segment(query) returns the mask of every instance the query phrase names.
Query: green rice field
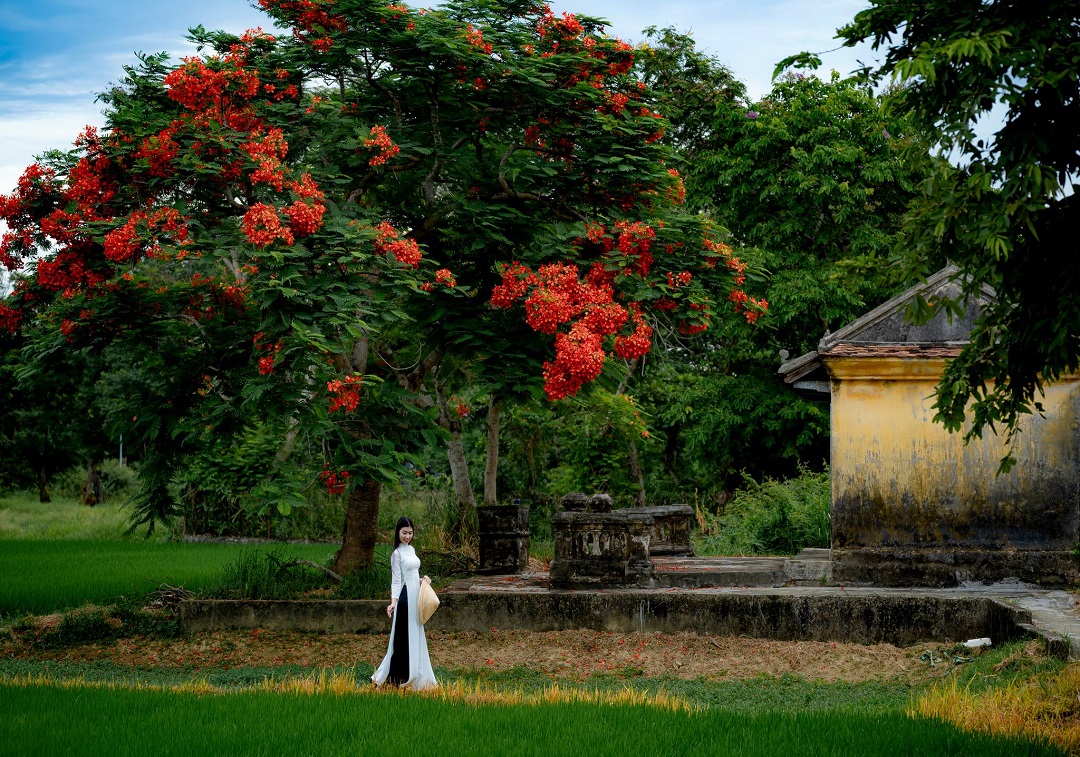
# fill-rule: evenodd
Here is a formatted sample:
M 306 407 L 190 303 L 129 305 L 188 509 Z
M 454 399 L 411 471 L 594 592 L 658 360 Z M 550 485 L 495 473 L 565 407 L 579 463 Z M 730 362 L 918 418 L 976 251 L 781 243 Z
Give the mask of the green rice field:
M 236 544 L 136 541 L 32 540 L 0 540 L 0 615 L 19 612 L 48 613 L 87 604 L 107 604 L 123 596 L 143 596 L 163 583 L 193 590 L 209 589 L 219 579 L 225 565 L 253 547 Z M 329 544 L 272 545 L 282 555 L 324 562 L 337 547 Z
M 80 753 L 119 755 L 186 755 L 203 752 L 234 755 L 575 755 L 724 755 L 772 757 L 778 755 L 864 755 L 910 757 L 917 755 L 968 755 L 1013 757 L 1062 754 L 1048 745 L 962 732 L 944 723 L 911 718 L 901 713 L 779 713 L 739 714 L 720 709 L 689 711 L 643 704 L 609 704 L 571 701 L 510 706 L 389 693 L 294 694 L 270 692 L 220 693 L 0 684 L 0 740 L 4 753 L 46 755 Z
M 121 597 L 142 597 L 163 583 L 196 591 L 211 588 L 220 579 L 223 567 L 244 552 L 272 549 L 285 557 L 297 557 L 323 562 L 336 550 L 335 544 L 276 544 L 258 547 L 233 543 L 193 543 L 168 541 L 162 528 L 149 539 L 142 534 L 125 536 L 129 512 L 121 505 L 109 503 L 91 507 L 60 498 L 44 505 L 28 492 L 0 496 L 0 616 L 21 613 L 49 613 L 89 604 L 107 604 Z

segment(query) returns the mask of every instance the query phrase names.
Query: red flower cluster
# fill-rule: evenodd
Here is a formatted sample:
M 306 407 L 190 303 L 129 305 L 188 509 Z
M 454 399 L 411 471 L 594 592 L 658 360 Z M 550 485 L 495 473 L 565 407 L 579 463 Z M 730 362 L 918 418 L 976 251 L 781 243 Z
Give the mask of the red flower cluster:
M 455 395 L 450 397 L 449 404 L 451 409 L 459 419 L 463 419 L 469 415 L 470 410 L 467 404 L 460 398 Z
M 387 222 L 382 222 L 375 226 L 378 236 L 374 243 L 375 250 L 379 254 L 384 255 L 388 253 L 392 254 L 398 262 L 407 267 L 417 268 L 422 258 L 422 253 L 417 242 L 409 238 L 401 239 L 398 231 Z
M 681 204 L 685 203 L 686 195 L 686 187 L 677 169 L 670 168 L 667 173 L 674 179 L 667 192 L 667 197 L 673 202 L 677 204 Z
M 614 349 L 617 355 L 628 360 L 644 357 L 650 351 L 653 329 L 643 318 L 639 303 L 633 303 L 630 307 L 630 311 L 633 321 L 636 325 L 634 332 L 629 335 L 616 336 Z
M 280 239 L 288 245 L 294 244 L 294 238 L 291 230 L 283 225 L 277 210 L 272 206 L 262 203 L 257 203 L 249 207 L 242 220 L 241 227 L 250 242 L 257 247 L 265 247 Z
M 0 302 L 0 328 L 4 329 L 14 334 L 18 331 L 20 323 L 22 319 L 22 313 L 5 305 Z
M 134 263 L 145 245 L 147 257 L 153 257 L 159 252 L 161 239 L 168 239 L 177 244 L 182 245 L 186 243 L 188 238 L 188 230 L 185 219 L 174 207 L 163 207 L 149 214 L 145 211 L 136 211 L 130 214 L 124 224 L 105 235 L 103 248 L 105 257 L 116 263 Z
M 578 241 L 599 245 L 601 254 L 607 258 L 611 258 L 608 254 L 617 249 L 620 256 L 619 265 L 624 268 L 626 273 L 633 273 L 643 277 L 647 276 L 654 261 L 651 246 L 656 237 L 656 231 L 649 225 L 643 222 L 621 220 L 616 222 L 610 230 L 602 224 L 586 224 L 586 239 Z
M 373 167 L 383 165 L 400 152 L 400 147 L 394 144 L 384 126 L 375 125 L 371 127 L 370 136 L 361 141 L 364 147 L 375 152 L 368 162 Z
M 327 386 L 330 414 L 343 408 L 347 413 L 355 410 L 359 403 L 359 388 L 363 378 L 358 375 L 351 375 L 342 380 L 336 379 L 328 382 Z
M 484 41 L 482 29 L 474 28 L 470 22 L 464 32 L 465 37 L 469 44 L 478 49 L 486 55 L 490 55 L 493 49 L 491 44 Z
M 444 268 L 442 269 L 438 269 L 435 274 L 435 279 L 436 283 L 443 284 L 449 288 L 456 288 L 456 280 L 452 273 L 449 269 Z
M 493 289 L 491 304 L 495 309 L 508 308 L 520 299 L 525 298 L 526 321 L 536 331 L 555 335 L 555 360 L 544 365 L 545 391 L 550 399 L 557 400 L 576 393 L 583 384 L 596 378 L 600 372 L 605 358 L 604 337 L 618 333 L 631 318 L 635 326 L 633 333 L 615 336 L 614 353 L 627 359 L 644 356 L 651 346 L 652 328 L 644 321 L 639 304 L 633 302 L 628 308 L 614 301 L 613 273 L 596 262 L 582 281 L 576 264 L 550 264 L 540 267 L 536 274 L 518 261 L 502 268 L 503 282 Z M 589 232 L 602 234 L 602 227 L 591 227 Z M 567 333 L 558 330 L 565 324 L 571 324 Z
M 330 471 L 327 464 L 319 476 L 325 487 L 328 494 L 333 495 L 340 495 L 345 493 L 351 479 L 351 474 L 347 470 L 335 471 Z
M 573 395 L 586 383 L 595 379 L 600 375 L 605 357 L 601 336 L 590 330 L 583 323 L 579 322 L 573 325 L 568 333 L 560 333 L 555 336 L 555 361 L 544 363 L 543 374 L 545 381 L 545 392 L 550 400 L 554 401 Z
M 298 200 L 286 208 L 285 212 L 289 219 L 290 230 L 297 237 L 308 236 L 315 233 L 322 225 L 322 218 L 327 208 L 320 203 L 310 204 Z
M 749 296 L 741 290 L 733 290 L 729 296 L 729 300 L 735 305 L 736 312 L 743 312 L 747 322 L 753 324 L 762 315 L 768 310 L 768 303 L 764 298 L 760 299 Z
M 191 111 L 224 115 L 221 109 L 222 104 L 230 101 L 232 96 L 249 101 L 260 94 L 260 81 L 256 71 L 244 68 L 245 51 L 238 48 L 230 52 L 223 61 L 211 60 L 212 66 L 197 57 L 184 58 L 183 65 L 168 73 L 164 80 L 170 98 Z
M 261 7 L 268 11 L 278 10 L 292 16 L 293 34 L 297 40 L 310 43 L 317 50 L 324 51 L 332 46 L 333 40 L 325 35 L 329 33 L 347 31 L 349 27 L 347 20 L 341 16 L 332 13 L 326 10 L 334 5 L 333 0 L 258 0 Z
M 271 185 L 279 192 L 283 190 L 285 178 L 282 162 L 288 154 L 288 145 L 280 128 L 271 128 L 264 134 L 257 132 L 253 134 L 253 139 L 241 145 L 241 149 L 245 152 L 259 165 L 252 173 L 250 179 L 253 185 L 262 183 Z
M 264 342 L 265 336 L 263 332 L 258 332 L 253 339 L 256 352 L 263 351 L 268 353 L 258 359 L 258 370 L 261 375 L 269 375 L 273 373 L 276 364 L 277 356 L 282 348 L 282 343 L 279 339 L 276 343 L 270 343 Z

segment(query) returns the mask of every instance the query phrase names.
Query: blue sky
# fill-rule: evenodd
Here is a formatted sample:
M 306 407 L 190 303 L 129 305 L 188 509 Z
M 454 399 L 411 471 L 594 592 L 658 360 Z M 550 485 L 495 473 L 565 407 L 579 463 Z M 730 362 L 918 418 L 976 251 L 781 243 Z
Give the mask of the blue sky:
M 103 122 L 94 95 L 122 76 L 122 67 L 135 61 L 135 52 L 168 51 L 178 58 L 194 52 L 183 38 L 187 28 L 198 25 L 238 32 L 258 25 L 270 30 L 269 18 L 243 0 L 0 0 L 0 193 L 12 192 L 18 177 L 36 155 L 50 148 L 67 149 L 83 126 Z M 859 0 L 555 0 L 552 7 L 609 19 L 609 32 L 631 42 L 640 40 L 642 28 L 671 26 L 692 34 L 699 48 L 721 59 L 747 87 L 755 98 L 767 91 L 775 62 L 800 50 L 823 51 L 837 47 L 834 30 L 851 19 L 867 2 Z M 845 75 L 858 65 L 855 51 L 844 49 L 824 56 L 823 72 L 833 68 Z M 418 6 L 434 3 L 409 3 Z

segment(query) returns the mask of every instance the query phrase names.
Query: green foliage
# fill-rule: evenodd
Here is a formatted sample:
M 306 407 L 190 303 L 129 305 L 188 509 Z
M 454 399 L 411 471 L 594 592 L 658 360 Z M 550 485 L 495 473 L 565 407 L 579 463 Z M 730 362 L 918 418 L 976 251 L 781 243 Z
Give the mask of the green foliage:
M 334 593 L 335 598 L 344 599 L 381 599 L 388 598 L 391 579 L 388 558 L 383 555 L 378 555 L 375 564 L 369 568 L 359 569 L 354 571 L 344 578 Z M 425 564 L 423 567 L 426 572 L 429 567 Z
M 927 171 L 929 143 L 922 128 L 908 115 L 883 112 L 881 98 L 854 80 L 834 76 L 828 81 L 793 73 L 776 81 L 771 92 L 757 103 L 717 112 L 715 120 L 724 144 L 699 157 L 687 177 L 688 198 L 713 208 L 718 221 L 730 229 L 738 245 L 757 248 L 757 257 L 749 257 L 771 273 L 763 291 L 770 305 L 763 334 L 746 334 L 760 345 L 765 342 L 787 349 L 794 356 L 813 349 L 825 332 L 837 329 L 886 299 L 897 284 L 886 271 L 878 269 L 863 279 L 843 275 L 842 261 L 887 255 L 897 241 L 902 218 Z
M 852 321 L 899 290 L 900 284 L 880 266 L 862 278 L 850 275 L 851 261 L 886 256 L 898 240 L 903 216 L 928 171 L 929 142 L 924 128 L 906 114 L 883 112 L 881 98 L 860 82 L 835 76 L 826 81 L 797 74 L 781 77 L 759 102 L 747 102 L 743 90 L 727 86 L 724 66 L 694 50 L 692 38 L 667 31 L 654 33 L 641 66 L 663 83 L 669 109 L 691 127 L 677 147 L 688 159 L 683 170 L 689 205 L 710 212 L 731 234 L 731 244 L 749 267 L 745 289 L 767 300 L 770 306 L 754 327 L 732 321 L 715 324 L 700 340 L 683 342 L 672 336 L 630 387 L 646 414 L 653 443 L 641 450 L 649 501 L 721 501 L 745 472 L 756 478 L 796 476 L 800 462 L 815 466 L 828 457 L 828 406 L 797 396 L 774 375 L 784 353 L 792 357 L 814 349 L 823 335 Z
M 919 121 L 938 145 L 938 156 L 895 249 L 895 263 L 910 279 L 926 279 L 945 255 L 962 269 L 964 294 L 977 294 L 985 284 L 996 290 L 996 301 L 985 309 L 961 355 L 950 363 L 937 388 L 936 420 L 969 439 L 1000 426 L 1011 439 L 1024 415 L 1038 410 L 1042 384 L 1080 368 L 1080 259 L 1075 228 L 1080 199 L 1072 189 L 1080 168 L 1080 86 L 1076 73 L 1080 50 L 1076 3 L 1066 0 L 1052 0 L 1028 7 L 1012 3 L 959 3 L 941 0 L 910 4 L 874 0 L 837 34 L 849 45 L 868 41 L 881 55 L 880 63 L 863 71 L 871 82 L 891 80 L 901 85 L 886 98 L 887 111 Z
M 274 548 L 269 550 L 243 549 L 233 560 L 226 564 L 217 583 L 206 591 L 209 596 L 227 599 L 293 599 L 311 590 L 325 588 L 328 579 L 322 571 L 286 556 L 282 548 Z
M 736 368 L 708 362 L 709 355 L 675 355 L 650 367 L 636 388 L 642 404 L 650 412 L 655 438 L 642 462 L 652 472 L 647 483 L 648 501 L 660 503 L 687 502 L 697 498 L 712 502 L 739 484 L 744 473 L 756 477 L 795 475 L 800 462 L 817 466 L 828 457 L 829 405 L 801 398 L 780 385 L 775 374 L 777 360 L 765 354 Z
M 119 639 L 137 637 L 172 638 L 180 635 L 180 626 L 174 613 L 162 610 L 152 610 L 144 608 L 136 601 L 129 599 L 108 607 L 85 606 L 63 613 L 56 626 L 35 627 L 22 633 L 23 641 L 36 649 L 53 650 L 93 643 L 112 643 Z
M 694 159 L 702 152 L 716 148 L 723 138 L 716 126 L 716 121 L 722 111 L 738 106 L 746 100 L 746 88 L 725 65 L 696 49 L 693 38 L 670 27 L 660 29 L 649 27 L 643 31 L 646 41 L 638 47 L 635 57 L 635 69 L 654 94 L 655 107 L 671 122 L 671 128 L 665 132 L 664 139 L 675 148 L 683 162 L 679 169 L 694 172 Z
M 802 468 L 797 478 L 781 481 L 770 479 L 760 482 L 747 477 L 742 488 L 736 491 L 732 499 L 716 513 L 705 513 L 705 528 L 701 536 L 702 554 L 739 555 L 794 554 L 811 547 L 828 548 L 830 536 L 830 490 L 829 471 L 815 472 Z
M 138 490 L 139 486 L 138 471 L 128 463 L 121 468 L 117 459 L 109 459 L 102 463 L 98 468 L 104 498 L 103 502 L 125 504 Z M 68 499 L 80 499 L 87 481 L 87 470 L 85 466 L 79 465 L 60 472 L 52 478 L 50 489 L 53 496 Z
M 232 436 L 207 438 L 198 445 L 173 480 L 185 534 L 288 539 L 331 539 L 340 534 L 346 506 L 343 494 L 330 494 L 316 484 L 316 473 L 323 469 L 324 460 L 321 449 L 297 445 L 290 450 L 287 461 L 281 459 L 283 431 L 269 424 L 245 427 Z

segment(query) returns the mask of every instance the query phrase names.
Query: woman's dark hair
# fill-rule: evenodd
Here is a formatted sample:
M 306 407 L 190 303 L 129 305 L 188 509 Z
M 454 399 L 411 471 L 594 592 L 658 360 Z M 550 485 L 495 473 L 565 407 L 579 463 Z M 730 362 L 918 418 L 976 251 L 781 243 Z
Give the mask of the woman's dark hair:
M 407 517 L 403 516 L 399 518 L 395 527 L 394 536 L 394 549 L 401 545 L 400 536 L 400 532 L 402 528 L 411 528 L 415 531 L 415 527 L 412 521 Z

